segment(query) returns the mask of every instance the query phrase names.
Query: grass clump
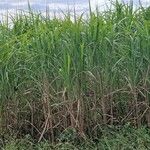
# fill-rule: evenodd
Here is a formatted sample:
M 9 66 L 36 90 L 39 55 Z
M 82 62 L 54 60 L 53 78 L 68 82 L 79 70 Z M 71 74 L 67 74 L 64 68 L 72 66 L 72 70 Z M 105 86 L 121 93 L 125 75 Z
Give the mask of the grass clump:
M 134 11 L 132 7 L 117 3 L 114 10 L 110 10 L 103 12 L 90 13 L 89 17 L 85 19 L 81 16 L 74 16 L 75 19 L 72 21 L 71 16 L 67 15 L 63 20 L 55 18 L 54 19 L 44 18 L 40 15 L 32 13 L 28 15 L 19 15 L 12 19 L 14 27 L 10 28 L 5 24 L 0 24 L 0 127 L 1 133 L 13 135 L 20 137 L 28 134 L 35 138 L 39 143 L 43 138 L 55 142 L 66 130 L 71 129 L 74 135 L 84 139 L 88 136 L 92 138 L 99 137 L 101 132 L 101 127 L 108 125 L 117 126 L 128 123 L 138 127 L 142 125 L 150 126 L 150 109 L 149 111 L 150 89 L 150 30 L 149 9 L 140 8 L 138 11 Z M 69 138 L 70 134 L 66 133 Z

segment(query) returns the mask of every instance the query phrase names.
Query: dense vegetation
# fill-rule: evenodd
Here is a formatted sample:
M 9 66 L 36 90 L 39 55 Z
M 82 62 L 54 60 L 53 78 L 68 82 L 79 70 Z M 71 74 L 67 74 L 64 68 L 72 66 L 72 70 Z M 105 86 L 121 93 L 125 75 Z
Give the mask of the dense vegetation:
M 36 143 L 29 135 L 21 139 L 17 139 L 13 138 L 5 141 L 5 145 L 3 142 L 2 150 L 27 150 L 25 149 L 32 150 L 149 150 L 150 144 L 150 130 L 143 127 L 139 129 L 135 129 L 130 127 L 131 126 L 125 125 L 127 126 L 122 127 L 122 129 L 116 128 L 106 128 L 101 130 L 102 135 L 100 139 L 94 140 L 89 139 L 79 140 L 74 140 L 69 138 L 67 139 L 66 137 L 66 141 L 62 141 L 60 138 L 58 143 L 53 143 L 53 144 L 46 140 L 42 141 L 43 142 Z
M 67 131 L 73 135 L 76 133 L 78 137 L 84 139 L 88 137 L 95 139 L 101 136 L 101 128 L 105 126 L 121 126 L 128 123 L 135 127 L 139 127 L 143 125 L 150 127 L 150 33 L 150 9 L 141 8 L 135 11 L 131 7 L 121 4 L 115 4 L 114 10 L 108 10 L 102 13 L 97 10 L 95 14 L 90 11 L 89 16 L 85 19 L 84 14 L 80 16 L 72 16 L 69 12 L 63 20 L 56 18 L 50 19 L 47 14 L 47 19 L 30 11 L 29 14 L 18 14 L 15 18 L 11 18 L 13 24 L 10 29 L 8 22 L 0 24 L 0 132 L 2 135 L 12 135 L 18 137 L 28 135 L 40 142 L 41 140 L 46 139 L 54 142 Z

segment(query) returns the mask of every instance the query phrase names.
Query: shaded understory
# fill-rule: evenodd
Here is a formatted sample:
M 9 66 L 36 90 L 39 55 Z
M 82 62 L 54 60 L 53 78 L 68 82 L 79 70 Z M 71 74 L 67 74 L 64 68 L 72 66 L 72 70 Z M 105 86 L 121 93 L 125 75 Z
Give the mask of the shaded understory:
M 138 129 L 131 127 L 127 125 L 122 127 L 122 129 L 118 127 L 108 127 L 110 128 L 101 129 L 101 136 L 100 138 L 92 139 L 88 138 L 80 139 L 75 139 L 75 135 L 70 132 L 67 132 L 63 134 L 58 138 L 56 143 L 49 143 L 51 142 L 45 140 L 39 143 L 36 143 L 29 135 L 25 136 L 23 139 L 9 138 L 3 142 L 3 144 L 1 140 L 2 147 L 1 145 L 2 150 L 27 150 L 25 149 L 32 150 L 138 150 L 148 150 L 150 147 L 150 130 L 145 128 L 146 127 L 142 127 Z

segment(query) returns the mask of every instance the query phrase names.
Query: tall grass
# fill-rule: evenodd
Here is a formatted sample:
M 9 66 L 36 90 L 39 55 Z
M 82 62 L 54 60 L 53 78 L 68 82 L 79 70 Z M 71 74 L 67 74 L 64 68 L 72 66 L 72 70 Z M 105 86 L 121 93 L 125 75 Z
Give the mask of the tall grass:
M 74 21 L 72 21 L 71 16 L 67 15 L 63 20 L 55 18 L 51 20 L 48 18 L 44 19 L 41 15 L 35 14 L 31 12 L 29 15 L 18 15 L 12 19 L 13 27 L 10 29 L 6 23 L 0 25 L 0 128 L 2 132 L 20 136 L 25 134 L 29 134 L 36 138 L 40 141 L 44 138 L 54 141 L 63 132 L 69 128 L 75 129 L 79 136 L 83 137 L 88 136 L 98 137 L 102 126 L 110 125 L 122 125 L 126 123 L 130 123 L 138 127 L 144 124 L 150 127 L 150 111 L 149 109 L 150 93 L 150 14 L 149 9 L 140 8 L 138 11 L 134 11 L 132 7 L 117 3 L 114 10 L 110 10 L 103 12 L 96 11 L 96 13 L 90 12 L 89 18 L 83 19 L 83 16 L 74 16 Z

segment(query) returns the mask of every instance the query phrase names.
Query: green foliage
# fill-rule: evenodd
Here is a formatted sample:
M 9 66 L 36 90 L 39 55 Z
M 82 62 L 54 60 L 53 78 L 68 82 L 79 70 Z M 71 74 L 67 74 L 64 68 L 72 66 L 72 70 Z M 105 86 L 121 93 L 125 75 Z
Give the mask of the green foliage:
M 144 16 L 146 20 L 150 20 L 150 7 L 149 7 L 145 9 L 145 13 Z
M 72 142 L 76 140 L 77 140 L 78 135 L 77 134 L 76 130 L 72 128 L 69 128 L 67 129 L 61 133 L 60 138 L 59 136 L 59 141 L 66 142 Z
M 103 129 L 103 134 L 101 138 L 97 139 L 97 141 L 93 141 L 90 139 L 84 140 L 78 143 L 76 141 L 68 142 L 61 142 L 53 144 L 48 142 L 49 141 L 43 141 L 39 143 L 34 143 L 27 137 L 23 139 L 17 140 L 11 140 L 8 142 L 6 144 L 2 149 L 3 150 L 23 150 L 27 149 L 32 150 L 77 150 L 94 150 L 98 149 L 105 150 L 137 150 L 135 149 L 142 150 L 148 150 L 150 146 L 150 130 L 144 127 L 138 128 L 140 129 L 133 128 L 129 126 L 125 126 L 121 128 L 119 128 L 113 127 L 105 129 Z

